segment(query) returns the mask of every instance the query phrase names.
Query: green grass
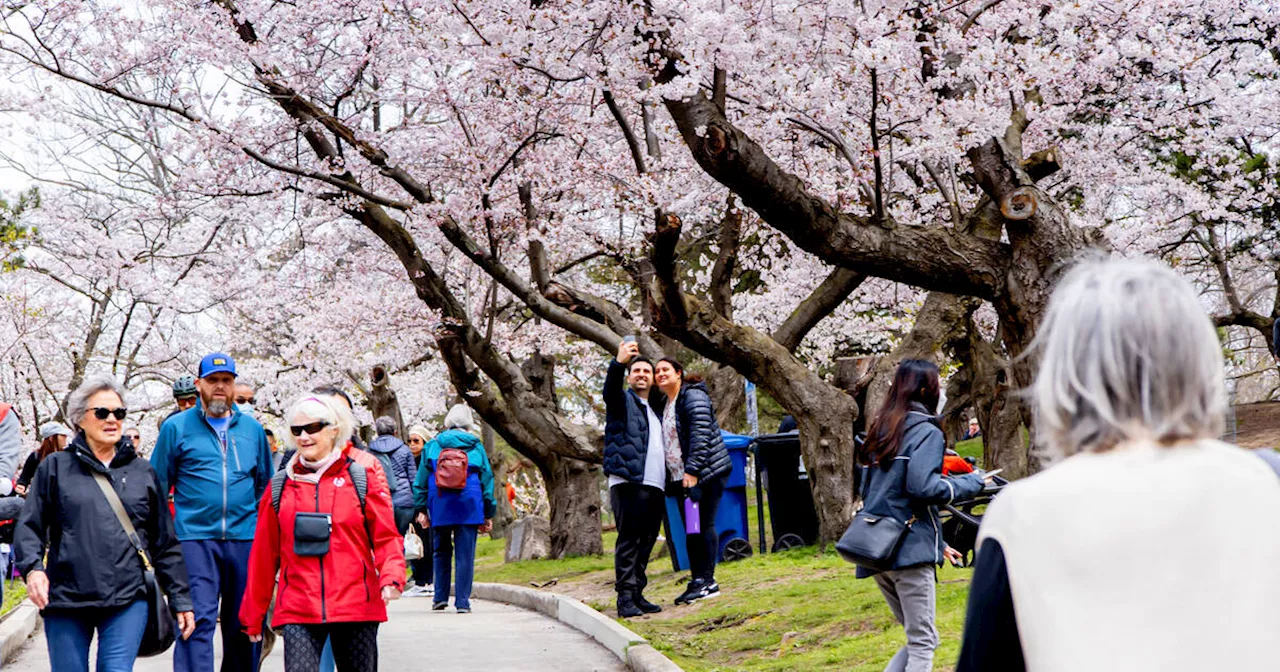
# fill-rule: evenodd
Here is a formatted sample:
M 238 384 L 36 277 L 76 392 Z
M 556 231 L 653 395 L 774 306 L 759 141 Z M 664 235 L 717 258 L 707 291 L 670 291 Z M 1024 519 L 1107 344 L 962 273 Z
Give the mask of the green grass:
M 974 458 L 979 466 L 982 466 L 984 446 L 983 441 L 981 437 L 975 437 L 975 438 L 963 441 L 960 441 L 955 444 L 955 451 L 963 457 L 970 457 Z
M 5 581 L 3 603 L 0 607 L 0 616 L 7 614 L 26 598 L 27 593 L 24 582 L 15 580 L 13 581 Z
M 690 672 L 725 670 L 831 670 L 880 671 L 905 640 L 901 627 L 896 624 L 873 581 L 854 579 L 854 569 L 833 552 L 811 547 L 721 564 L 716 573 L 723 592 L 719 598 L 687 607 L 672 607 L 672 600 L 682 591 L 689 574 L 672 572 L 669 558 L 655 558 L 650 565 L 650 586 L 645 595 L 664 606 L 664 612 L 655 616 L 629 620 L 624 623 Z M 558 582 L 546 589 L 577 596 L 592 606 L 612 616 L 612 556 L 502 564 L 502 542 L 483 539 L 478 550 L 477 580 L 539 586 L 553 579 Z M 937 625 L 942 636 L 935 669 L 949 670 L 958 655 L 970 571 L 946 567 L 939 572 Z M 605 547 L 611 550 L 615 536 L 606 535 Z

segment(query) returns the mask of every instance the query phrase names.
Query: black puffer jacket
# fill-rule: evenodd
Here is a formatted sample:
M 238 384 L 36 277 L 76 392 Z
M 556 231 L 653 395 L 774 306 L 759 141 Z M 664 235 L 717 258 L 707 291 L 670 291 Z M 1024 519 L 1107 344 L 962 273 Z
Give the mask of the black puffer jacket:
M 648 445 L 649 419 L 644 403 L 634 391 L 624 388 L 628 367 L 611 358 L 606 376 L 603 393 L 606 409 L 606 419 L 604 441 L 603 470 L 607 474 L 621 477 L 631 482 L 639 483 L 643 481 Z M 666 398 L 655 387 L 650 391 L 649 402 L 654 403 L 655 413 L 661 413 Z
M 733 467 L 716 419 L 711 399 L 704 383 L 700 382 L 682 384 L 676 399 L 676 415 L 680 444 L 686 473 L 696 476 L 701 482 L 726 475 Z
M 137 458 L 131 443 L 123 439 L 118 445 L 109 470 L 93 456 L 81 432 L 65 450 L 48 456 L 38 467 L 15 532 L 16 565 L 23 576 L 34 570 L 45 570 L 50 582 L 48 610 L 125 606 L 145 595 L 142 562 L 92 475 L 95 470 L 107 474 L 131 520 L 147 548 L 159 582 L 174 612 L 192 611 L 188 574 L 164 495 L 149 461 Z

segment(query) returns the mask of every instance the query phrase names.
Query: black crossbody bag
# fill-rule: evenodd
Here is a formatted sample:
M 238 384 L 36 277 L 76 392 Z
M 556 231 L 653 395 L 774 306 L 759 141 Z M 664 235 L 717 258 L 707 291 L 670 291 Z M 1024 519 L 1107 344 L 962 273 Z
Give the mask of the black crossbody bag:
M 148 616 L 148 620 L 138 651 L 139 657 L 150 657 L 166 652 L 173 644 L 176 637 L 176 623 L 165 596 L 159 585 L 152 565 L 141 541 L 107 475 L 94 470 L 93 475 L 115 515 L 136 551 L 143 564 Z
M 837 551 L 846 561 L 878 571 L 888 571 L 892 568 L 898 552 L 910 528 L 910 523 L 904 523 L 889 516 L 878 516 L 867 513 L 865 509 L 858 512 L 840 539 L 835 545 Z M 860 493 L 864 502 L 873 466 L 864 468 Z

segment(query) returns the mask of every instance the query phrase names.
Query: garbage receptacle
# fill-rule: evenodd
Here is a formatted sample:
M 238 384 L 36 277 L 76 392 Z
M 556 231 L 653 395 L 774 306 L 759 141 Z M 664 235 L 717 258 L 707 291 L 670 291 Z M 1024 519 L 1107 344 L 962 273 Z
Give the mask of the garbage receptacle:
M 721 430 L 722 435 L 733 466 L 726 479 L 715 521 L 721 561 L 731 561 L 750 556 L 752 551 L 749 541 L 746 490 L 746 474 L 747 450 L 752 441 L 752 437 L 733 434 Z M 674 571 L 688 570 L 689 566 L 683 519 L 683 497 L 669 495 L 666 499 L 666 535 L 669 553 Z
M 819 535 L 819 525 L 806 469 L 802 459 L 798 431 L 758 436 L 755 445 L 757 464 L 767 497 L 774 542 L 771 551 L 783 550 L 797 546 L 815 544 Z M 763 510 L 757 513 L 763 517 Z

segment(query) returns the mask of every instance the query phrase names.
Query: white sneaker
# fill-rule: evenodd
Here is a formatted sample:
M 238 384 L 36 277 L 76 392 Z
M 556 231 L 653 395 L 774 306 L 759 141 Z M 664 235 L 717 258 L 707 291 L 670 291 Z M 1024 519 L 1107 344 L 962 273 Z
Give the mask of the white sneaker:
M 420 586 L 415 584 L 415 585 L 403 593 L 402 594 L 403 597 L 424 597 L 433 596 L 434 591 L 431 585 Z

